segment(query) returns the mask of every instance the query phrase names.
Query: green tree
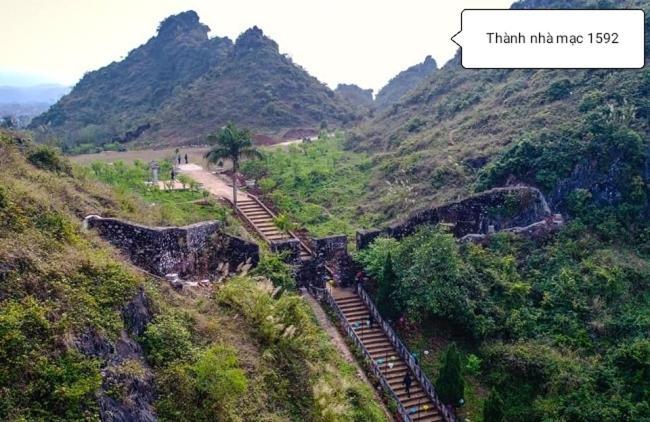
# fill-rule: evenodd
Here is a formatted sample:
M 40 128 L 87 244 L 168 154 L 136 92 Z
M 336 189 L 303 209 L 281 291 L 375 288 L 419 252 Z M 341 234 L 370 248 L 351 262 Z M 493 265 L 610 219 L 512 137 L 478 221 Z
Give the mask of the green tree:
M 377 294 L 377 305 L 379 310 L 384 317 L 390 319 L 394 319 L 396 315 L 397 310 L 391 296 L 393 291 L 395 291 L 398 285 L 398 278 L 394 270 L 390 251 L 385 260 L 381 276 L 379 279 Z
M 503 407 L 504 406 L 502 398 L 496 390 L 491 390 L 484 404 L 483 411 L 483 418 L 485 422 L 501 422 L 504 420 Z
M 237 208 L 237 193 L 236 180 L 240 161 L 245 158 L 249 158 L 253 159 L 262 157 L 261 153 L 252 145 L 251 134 L 249 130 L 237 128 L 234 124 L 230 123 L 216 133 L 208 136 L 208 141 L 214 146 L 204 155 L 209 163 L 217 163 L 224 159 L 230 159 L 232 163 L 233 204 Z
M 461 357 L 454 342 L 446 350 L 441 359 L 441 368 L 436 381 L 436 389 L 441 400 L 445 403 L 457 406 L 464 395 L 464 381 L 462 375 Z

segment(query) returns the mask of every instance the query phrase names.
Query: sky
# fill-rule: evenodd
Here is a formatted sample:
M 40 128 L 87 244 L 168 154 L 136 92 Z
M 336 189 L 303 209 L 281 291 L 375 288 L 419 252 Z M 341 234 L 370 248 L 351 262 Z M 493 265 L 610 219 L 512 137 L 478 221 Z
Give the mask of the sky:
M 256 25 L 279 44 L 281 52 L 287 54 L 310 73 L 333 88 L 339 83 L 353 83 L 376 91 L 399 72 L 432 54 L 440 67 L 455 54 L 457 47 L 450 39 L 460 28 L 460 12 L 466 8 L 509 8 L 513 0 L 211 0 L 0 0 L 0 37 L 3 41 L 0 53 L 0 85 L 30 85 L 49 82 L 73 85 L 87 72 L 124 58 L 129 51 L 144 43 L 155 34 L 158 24 L 167 16 L 191 9 L 198 13 L 202 21 L 211 28 L 210 36 L 227 36 L 233 40 L 247 28 Z

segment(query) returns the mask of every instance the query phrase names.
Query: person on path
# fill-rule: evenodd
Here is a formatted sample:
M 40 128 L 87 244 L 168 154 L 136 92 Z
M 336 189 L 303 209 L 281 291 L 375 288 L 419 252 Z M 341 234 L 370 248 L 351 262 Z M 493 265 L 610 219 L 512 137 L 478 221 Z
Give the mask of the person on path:
M 405 387 L 408 399 L 409 397 L 410 399 L 410 389 L 412 382 L 412 380 L 410 372 L 407 371 L 406 375 L 405 375 L 403 380 L 403 384 Z
M 188 156 L 186 152 L 184 156 L 185 164 L 188 164 Z
M 177 158 L 179 166 L 181 163 L 181 158 L 180 153 Z
M 176 174 L 173 168 L 172 167 L 171 174 L 171 180 L 174 181 L 175 179 Z

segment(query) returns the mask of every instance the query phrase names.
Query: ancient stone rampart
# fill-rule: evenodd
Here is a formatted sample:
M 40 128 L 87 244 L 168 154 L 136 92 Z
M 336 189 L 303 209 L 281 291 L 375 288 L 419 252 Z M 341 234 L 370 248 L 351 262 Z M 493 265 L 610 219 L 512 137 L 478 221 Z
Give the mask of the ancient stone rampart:
M 137 266 L 156 275 L 163 276 L 170 273 L 175 273 L 184 278 L 204 278 L 216 273 L 219 264 L 228 263 L 231 269 L 250 259 L 254 266 L 259 260 L 259 246 L 240 238 L 223 233 L 221 222 L 215 221 L 204 222 L 182 227 L 150 227 L 113 218 L 103 218 L 94 214 L 85 218 L 84 223 L 87 228 L 96 230 L 100 236 L 119 249 Z

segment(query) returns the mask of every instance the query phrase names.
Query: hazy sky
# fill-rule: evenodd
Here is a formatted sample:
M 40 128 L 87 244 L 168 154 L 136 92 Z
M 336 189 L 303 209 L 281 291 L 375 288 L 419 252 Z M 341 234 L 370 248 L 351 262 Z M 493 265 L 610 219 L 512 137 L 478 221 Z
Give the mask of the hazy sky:
M 0 37 L 3 41 L 0 56 L 0 84 L 30 84 L 45 81 L 73 84 L 87 71 L 94 70 L 122 57 L 154 35 L 159 22 L 169 15 L 191 9 L 196 10 L 200 17 L 212 30 L 210 36 L 227 36 L 232 39 L 249 27 L 257 25 L 280 45 L 280 49 L 317 78 L 333 87 L 340 83 L 355 83 L 365 88 L 379 89 L 395 74 L 409 66 L 422 61 L 430 53 L 441 66 L 455 54 L 456 46 L 450 39 L 460 28 L 460 11 L 465 8 L 508 8 L 513 0 L 216 0 L 0 0 Z

